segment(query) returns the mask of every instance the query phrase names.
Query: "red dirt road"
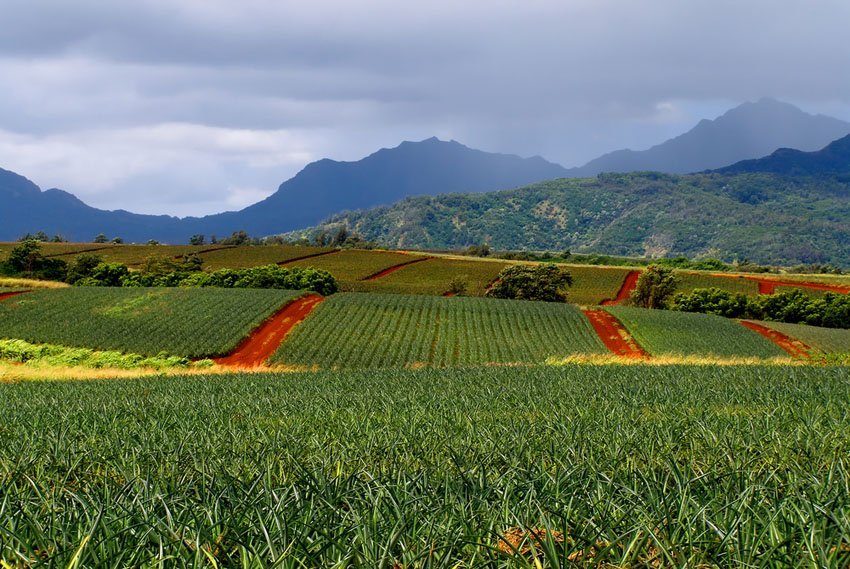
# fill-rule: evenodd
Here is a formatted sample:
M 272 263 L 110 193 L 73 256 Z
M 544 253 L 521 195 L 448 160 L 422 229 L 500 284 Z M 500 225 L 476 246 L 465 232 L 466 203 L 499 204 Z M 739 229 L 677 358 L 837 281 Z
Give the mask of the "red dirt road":
M 797 357 L 807 359 L 811 359 L 811 348 L 802 342 L 786 335 L 780 332 L 751 321 L 741 321 L 741 324 L 747 328 L 759 333 L 773 342 L 793 357 Z
M 768 277 L 746 276 L 738 276 L 733 274 L 713 273 L 711 276 L 723 278 L 743 278 L 758 283 L 758 289 L 760 294 L 774 294 L 777 286 L 788 286 L 805 288 L 843 294 L 850 294 L 850 286 L 821 283 L 776 279 Z
M 396 265 L 389 267 L 369 276 L 366 277 L 362 280 L 367 281 L 376 280 L 382 278 L 399 270 L 410 265 L 428 260 L 430 257 L 422 257 Z
M 226 366 L 247 367 L 260 367 L 275 352 L 290 331 L 310 314 L 317 305 L 326 298 L 318 295 L 309 295 L 295 300 L 287 305 L 257 328 L 229 355 L 214 359 L 215 363 Z
M 631 293 L 636 287 L 641 271 L 633 270 L 627 274 L 615 299 L 607 299 L 602 301 L 602 305 L 606 306 L 619 304 L 629 299 Z
M 632 358 L 649 358 L 649 356 L 631 337 L 619 321 L 611 314 L 603 310 L 584 310 L 582 311 L 589 320 L 597 334 L 609 350 L 617 356 Z
M 30 292 L 31 291 L 16 291 L 12 292 L 0 293 L 0 301 L 25 293 Z

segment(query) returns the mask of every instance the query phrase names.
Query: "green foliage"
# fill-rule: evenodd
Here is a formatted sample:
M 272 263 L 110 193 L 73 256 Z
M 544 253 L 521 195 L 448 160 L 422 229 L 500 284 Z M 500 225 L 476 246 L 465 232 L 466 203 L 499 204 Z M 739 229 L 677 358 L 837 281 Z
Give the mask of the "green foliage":
M 127 354 L 115 351 L 99 351 L 83 348 L 72 348 L 50 344 L 33 344 L 20 340 L 0 340 L 0 360 L 20 363 L 78 367 L 127 369 L 146 368 L 164 369 L 179 367 L 189 367 L 192 362 L 186 358 L 161 353 L 154 356 L 144 356 L 137 354 Z
M 605 308 L 620 321 L 641 347 L 654 356 L 698 356 L 728 358 L 765 358 L 787 356 L 785 352 L 768 339 L 732 320 L 713 315 L 684 313 L 664 310 L 652 310 L 629 307 L 614 306 Z
M 827 292 L 815 298 L 797 288 L 769 295 L 761 295 L 753 297 L 712 288 L 710 289 L 697 289 L 688 294 L 679 293 L 674 298 L 673 309 L 688 312 L 695 312 L 725 316 L 731 318 L 746 318 L 791 323 L 801 323 L 830 328 L 850 328 L 850 295 Z
M 639 276 L 636 287 L 630 295 L 631 302 L 638 307 L 653 309 L 665 308 L 677 289 L 678 281 L 671 268 L 654 265 L 649 265 Z
M 74 284 L 78 286 L 117 287 L 123 286 L 124 281 L 129 277 L 130 273 L 126 266 L 119 263 L 100 263 L 92 269 L 90 276 L 77 280 Z
M 120 288 L 72 287 L 63 289 L 35 291 L 3 301 L 0 305 L 0 338 L 19 339 L 34 343 L 45 343 L 102 350 L 109 350 L 153 356 L 162 352 L 185 357 L 207 357 L 227 354 L 258 325 L 288 302 L 303 293 L 296 291 L 268 290 L 243 290 L 172 288 Z
M 846 567 L 850 426 L 846 416 L 850 401 L 846 367 L 572 366 L 566 367 L 221 376 L 0 384 L 0 462 L 3 466 L 0 558 L 19 565 L 70 567 L 76 554 L 79 567 L 426 567 L 431 568 L 640 567 Z M 513 527 L 562 531 L 570 541 L 538 549 L 537 562 L 497 552 L 498 538 Z
M 337 292 L 338 286 L 333 276 L 328 272 L 311 268 L 286 268 L 275 265 L 268 265 L 246 269 L 221 269 L 210 273 L 202 272 L 195 273 L 181 280 L 178 286 L 189 287 L 255 288 L 268 289 L 311 290 L 324 295 L 329 295 Z
M 65 280 L 70 284 L 74 284 L 81 280 L 92 276 L 96 267 L 103 263 L 103 258 L 95 254 L 85 253 L 76 257 L 70 266 Z
M 350 369 L 422 366 L 479 365 L 493 363 L 541 363 L 550 357 L 564 357 L 577 354 L 606 354 L 606 349 L 587 320 L 575 307 L 563 304 L 522 302 L 464 297 L 451 298 L 416 296 L 349 293 L 331 297 L 318 306 L 310 317 L 293 330 L 279 350 L 271 359 L 272 363 L 312 367 Z
M 537 265 L 512 265 L 500 271 L 497 282 L 487 291 L 486 296 L 505 299 L 530 300 L 556 302 L 566 302 L 567 298 L 565 289 L 573 284 L 573 279 L 569 271 L 553 264 L 541 264 Z
M 59 281 L 64 280 L 67 273 L 67 265 L 62 259 L 46 258 L 42 252 L 42 245 L 40 241 L 33 239 L 28 239 L 13 248 L 6 259 L 0 265 L 0 274 L 19 277 Z

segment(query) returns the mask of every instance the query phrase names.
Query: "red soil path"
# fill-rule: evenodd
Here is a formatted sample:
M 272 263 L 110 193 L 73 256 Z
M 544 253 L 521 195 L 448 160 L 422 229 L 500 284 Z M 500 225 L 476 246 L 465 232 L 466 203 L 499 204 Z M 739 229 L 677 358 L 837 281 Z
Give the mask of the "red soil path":
M 618 320 L 611 314 L 603 310 L 584 310 L 582 311 L 589 320 L 599 337 L 609 350 L 617 356 L 633 358 L 649 358 L 649 356 L 630 336 L 626 330 Z
M 606 306 L 619 304 L 629 299 L 631 293 L 636 287 L 638 279 L 640 275 L 640 271 L 634 270 L 627 274 L 615 299 L 606 299 L 602 301 L 602 305 Z
M 811 348 L 802 342 L 773 329 L 769 328 L 757 323 L 749 321 L 741 321 L 741 324 L 747 328 L 759 333 L 773 342 L 793 357 L 797 357 L 806 359 L 810 359 L 811 355 Z
M 8 298 L 12 297 L 29 292 L 31 292 L 27 290 L 23 291 L 19 291 L 0 293 L 0 301 L 4 300 Z
M 248 367 L 260 367 L 275 352 L 287 335 L 294 327 L 308 316 L 317 305 L 326 298 L 318 295 L 309 295 L 297 299 L 287 305 L 253 331 L 232 353 L 226 356 L 214 359 L 216 363 L 227 366 Z
M 741 276 L 719 273 L 713 273 L 711 276 L 723 278 L 743 278 L 758 283 L 759 294 L 773 294 L 777 286 L 788 286 L 806 288 L 844 294 L 850 294 L 850 285 L 843 285 L 776 279 L 767 277 L 745 276 Z
M 425 261 L 429 259 L 429 257 L 422 257 L 396 265 L 389 267 L 369 276 L 366 277 L 362 280 L 369 281 L 379 279 L 389 275 L 403 268 L 413 264 Z
M 329 251 L 321 252 L 302 256 L 290 259 L 277 263 L 279 266 L 283 266 L 289 263 L 307 259 L 333 254 L 339 252 L 339 250 L 333 250 Z

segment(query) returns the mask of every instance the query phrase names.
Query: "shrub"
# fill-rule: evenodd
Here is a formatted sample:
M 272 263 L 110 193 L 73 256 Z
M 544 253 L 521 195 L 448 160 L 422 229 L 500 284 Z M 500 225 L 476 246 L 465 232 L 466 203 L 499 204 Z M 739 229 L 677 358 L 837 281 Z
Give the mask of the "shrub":
M 487 291 L 486 296 L 497 298 L 565 302 L 567 297 L 565 288 L 572 285 L 573 281 L 571 274 L 566 270 L 552 264 L 541 264 L 536 266 L 522 265 L 513 265 L 502 270 L 499 274 L 497 282 Z

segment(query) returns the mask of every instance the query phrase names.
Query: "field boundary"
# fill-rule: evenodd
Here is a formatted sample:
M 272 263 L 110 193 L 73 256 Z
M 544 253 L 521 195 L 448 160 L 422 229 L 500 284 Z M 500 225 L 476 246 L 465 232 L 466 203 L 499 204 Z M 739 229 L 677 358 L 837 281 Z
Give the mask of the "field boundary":
M 72 255 L 76 255 L 108 249 L 114 248 L 114 245 L 105 245 L 91 248 L 59 253 L 50 254 L 43 257 L 47 258 L 52 258 Z
M 744 279 L 758 283 L 758 293 L 767 295 L 774 294 L 776 287 L 783 286 L 805 288 L 830 292 L 835 292 L 841 294 L 850 294 L 850 285 L 843 285 L 811 282 L 807 281 L 797 281 L 754 276 L 750 275 L 738 275 L 718 273 L 711 273 L 709 276 L 730 279 Z
M 212 359 L 216 364 L 232 367 L 260 367 L 278 349 L 292 329 L 307 317 L 325 297 L 313 293 L 296 299 L 288 303 L 249 334 L 235 350 L 225 356 Z
M 607 311 L 592 309 L 581 310 L 589 321 L 600 339 L 611 352 L 617 356 L 630 358 L 649 359 L 649 355 L 628 332 L 619 320 Z
M 423 258 L 418 258 L 386 268 L 363 278 L 362 281 L 370 281 L 379 279 L 387 276 L 410 265 L 426 261 L 432 258 L 430 257 L 421 257 Z
M 310 254 L 278 262 L 277 265 L 282 266 L 298 261 L 319 257 L 328 255 L 340 252 L 339 248 L 334 250 L 315 253 Z
M 12 297 L 30 292 L 32 292 L 28 290 L 24 290 L 22 291 L 0 292 L 0 301 L 2 301 Z
M 619 290 L 615 298 L 611 299 L 606 299 L 601 302 L 601 305 L 606 306 L 616 305 L 628 300 L 632 292 L 636 287 L 638 279 L 641 273 L 639 270 L 632 270 L 627 273 Z
M 811 359 L 813 349 L 801 341 L 791 337 L 777 330 L 772 329 L 752 321 L 744 320 L 740 321 L 743 326 L 760 334 L 768 339 L 777 345 L 793 357 L 807 359 Z

